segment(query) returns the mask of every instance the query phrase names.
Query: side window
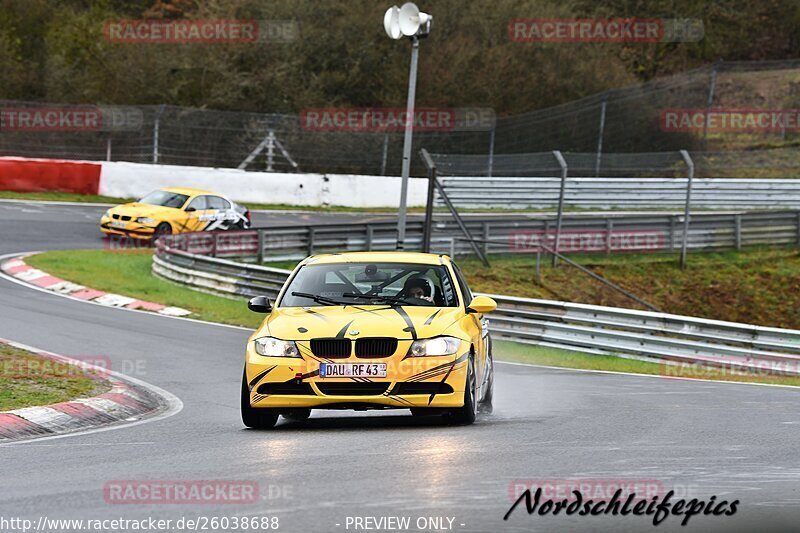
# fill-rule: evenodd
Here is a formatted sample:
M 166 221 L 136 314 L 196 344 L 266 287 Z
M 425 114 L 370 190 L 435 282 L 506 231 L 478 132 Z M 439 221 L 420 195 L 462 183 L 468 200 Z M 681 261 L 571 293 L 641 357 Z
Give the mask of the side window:
M 223 210 L 230 209 L 230 203 L 226 200 L 220 197 L 216 196 L 208 196 L 208 209 L 218 209 Z
M 207 196 L 198 196 L 191 201 L 187 208 L 193 208 L 197 211 L 200 211 L 208 209 L 207 204 Z
M 468 306 L 471 301 L 473 297 L 471 292 L 462 273 L 459 268 L 455 263 L 452 263 L 453 268 L 456 275 L 457 282 L 460 288 L 463 297 L 465 301 L 465 306 Z

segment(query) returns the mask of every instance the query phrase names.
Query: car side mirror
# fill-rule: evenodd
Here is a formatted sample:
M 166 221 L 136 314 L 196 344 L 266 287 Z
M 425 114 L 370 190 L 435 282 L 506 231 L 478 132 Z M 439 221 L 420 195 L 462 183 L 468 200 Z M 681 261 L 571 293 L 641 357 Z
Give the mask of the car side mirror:
M 497 304 L 492 298 L 485 296 L 475 296 L 469 304 L 466 310 L 468 314 L 471 313 L 481 313 L 479 314 L 489 313 L 493 311 L 497 308 Z
M 270 313 L 272 309 L 272 306 L 268 297 L 264 296 L 258 296 L 249 300 L 248 305 L 248 310 L 258 313 Z
M 196 210 L 196 208 L 192 207 L 187 207 L 185 210 L 185 212 L 195 212 Z

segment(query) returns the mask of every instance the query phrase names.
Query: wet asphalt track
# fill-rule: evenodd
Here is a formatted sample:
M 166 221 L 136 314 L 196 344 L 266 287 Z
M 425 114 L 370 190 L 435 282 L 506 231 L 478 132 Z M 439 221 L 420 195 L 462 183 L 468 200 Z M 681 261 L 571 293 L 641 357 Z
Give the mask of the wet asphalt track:
M 496 411 L 470 427 L 443 427 L 435 421 L 410 418 L 406 411 L 378 413 L 317 412 L 304 424 L 281 422 L 274 432 L 245 431 L 239 420 L 238 397 L 243 345 L 248 331 L 94 306 L 39 292 L 0 279 L 0 336 L 67 355 L 110 357 L 115 368 L 168 390 L 183 400 L 184 410 L 167 419 L 111 431 L 0 447 L 0 517 L 109 519 L 159 517 L 278 516 L 281 531 L 345 531 L 347 516 L 412 516 L 454 516 L 453 531 L 650 530 L 652 522 L 646 517 L 528 517 L 520 507 L 506 523 L 501 519 L 510 506 L 509 487 L 516 479 L 646 480 L 696 497 L 741 500 L 735 518 L 694 517 L 686 529 L 672 516 L 654 530 L 784 530 L 796 525 L 800 510 L 800 392 L 781 388 L 718 384 L 557 370 L 497 364 Z M 33 250 L 102 247 L 95 221 L 104 208 L 0 203 L 0 254 Z M 105 503 L 102 489 L 107 481 L 126 480 L 248 480 L 258 482 L 261 494 L 256 504 L 122 505 Z M 297 221 L 299 217 L 358 218 L 351 215 L 280 215 L 258 215 L 256 223 Z

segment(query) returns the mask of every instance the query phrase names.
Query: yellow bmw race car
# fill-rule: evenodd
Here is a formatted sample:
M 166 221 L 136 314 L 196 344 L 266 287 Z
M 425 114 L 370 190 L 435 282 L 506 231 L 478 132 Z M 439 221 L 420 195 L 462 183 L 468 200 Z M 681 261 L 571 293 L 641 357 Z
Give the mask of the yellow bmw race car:
M 102 232 L 109 235 L 122 235 L 139 239 L 154 239 L 166 235 L 190 232 L 250 228 L 251 216 L 248 209 L 219 194 L 203 190 L 187 188 L 165 188 L 154 191 L 136 202 L 120 205 L 109 209 L 101 218 L 100 227 Z
M 393 252 L 359 252 L 315 256 L 305 259 L 294 270 L 273 304 L 264 296 L 250 299 L 250 310 L 270 314 L 248 340 L 241 392 L 241 412 L 244 425 L 255 428 L 273 428 L 279 415 L 298 421 L 309 417 L 312 409 L 410 409 L 413 415 L 444 415 L 455 423 L 472 424 L 479 409 L 490 413 L 493 394 L 493 369 L 490 337 L 484 314 L 495 310 L 496 302 L 485 296 L 473 296 L 459 268 L 445 255 Z

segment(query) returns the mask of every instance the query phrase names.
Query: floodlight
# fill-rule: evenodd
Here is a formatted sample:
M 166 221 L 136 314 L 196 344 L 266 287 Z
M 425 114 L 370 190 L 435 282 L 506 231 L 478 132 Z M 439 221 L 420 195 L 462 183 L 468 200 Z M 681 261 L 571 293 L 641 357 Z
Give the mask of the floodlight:
M 400 14 L 400 10 L 397 6 L 393 6 L 386 10 L 384 18 L 384 27 L 388 36 L 393 39 L 400 39 L 402 36 L 399 19 Z
M 413 2 L 407 2 L 399 9 L 399 26 L 403 35 L 410 37 L 416 35 L 420 32 L 420 28 L 429 24 L 432 17 L 428 14 L 420 11 L 418 7 Z M 426 34 L 428 29 L 424 28 Z

